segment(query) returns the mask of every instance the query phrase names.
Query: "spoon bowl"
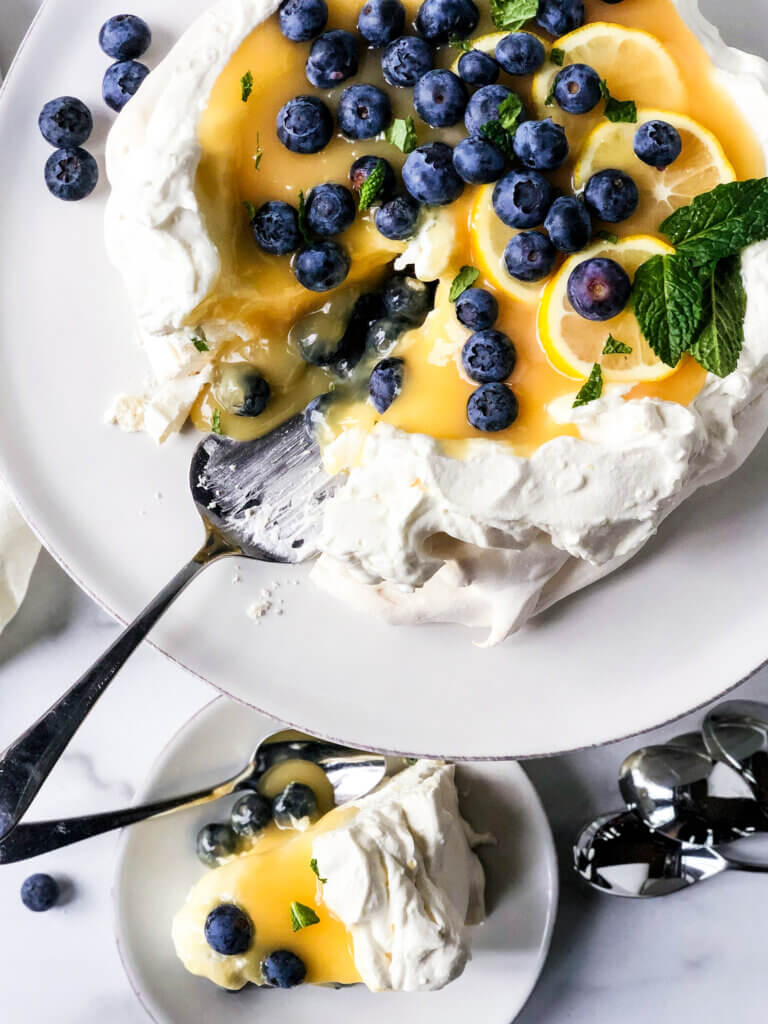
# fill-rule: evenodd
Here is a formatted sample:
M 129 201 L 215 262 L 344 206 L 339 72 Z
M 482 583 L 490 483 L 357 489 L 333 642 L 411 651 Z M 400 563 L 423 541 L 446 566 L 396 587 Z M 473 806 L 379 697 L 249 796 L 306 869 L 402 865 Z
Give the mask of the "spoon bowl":
M 702 728 L 706 748 L 713 759 L 729 766 L 744 779 L 761 805 L 768 808 L 768 704 L 748 701 L 728 701 L 709 711 Z

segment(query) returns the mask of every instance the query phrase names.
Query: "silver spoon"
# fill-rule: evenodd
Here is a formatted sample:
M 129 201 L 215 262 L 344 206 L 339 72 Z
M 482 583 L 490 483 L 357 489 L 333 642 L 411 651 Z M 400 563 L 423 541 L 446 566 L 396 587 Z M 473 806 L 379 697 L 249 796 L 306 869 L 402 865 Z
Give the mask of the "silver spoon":
M 323 502 L 334 492 L 340 478 L 329 478 L 322 468 L 320 450 L 305 414 L 294 417 L 263 438 L 243 444 L 212 434 L 197 447 L 190 466 L 190 489 L 207 534 L 201 550 L 192 558 L 86 673 L 33 725 L 0 756 L 0 840 L 16 826 L 78 728 L 121 667 L 183 590 L 208 566 L 223 557 L 238 556 L 270 562 L 297 563 L 316 555 Z
M 573 851 L 575 870 L 594 888 L 613 895 L 630 898 L 656 897 L 679 891 L 731 869 L 760 873 L 768 872 L 768 866 L 727 858 L 711 847 L 689 845 L 676 842 L 657 832 L 651 831 L 631 810 L 601 816 L 583 829 L 576 841 Z
M 706 717 L 702 729 L 705 745 L 712 758 L 727 765 L 739 773 L 746 782 L 761 805 L 768 808 L 768 705 L 749 701 L 730 701 L 722 704 L 711 710 Z
M 21 823 L 0 842 L 0 865 L 30 858 L 139 821 L 166 815 L 178 810 L 208 803 L 230 795 L 236 791 L 252 789 L 267 770 L 276 764 L 291 759 L 310 761 L 321 767 L 327 776 L 334 791 L 335 803 L 339 805 L 358 799 L 375 789 L 387 774 L 388 762 L 384 756 L 310 738 L 282 740 L 283 733 L 278 733 L 259 744 L 245 768 L 234 776 L 216 785 L 181 796 L 120 810 L 56 821 Z

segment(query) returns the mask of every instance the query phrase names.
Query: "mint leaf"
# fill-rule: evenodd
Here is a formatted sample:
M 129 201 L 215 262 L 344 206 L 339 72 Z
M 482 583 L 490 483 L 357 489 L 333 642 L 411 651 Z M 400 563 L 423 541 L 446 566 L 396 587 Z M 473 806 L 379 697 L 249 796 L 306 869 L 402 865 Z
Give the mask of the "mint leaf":
M 300 190 L 298 194 L 298 224 L 299 230 L 306 243 L 310 244 L 315 240 L 307 222 L 306 203 L 304 192 Z
M 638 119 L 636 102 L 632 100 L 620 101 L 609 95 L 604 110 L 604 114 L 607 119 L 614 123 L 629 123 L 636 124 Z
M 246 211 L 250 222 L 254 220 L 257 211 L 255 205 L 251 202 L 246 200 L 242 203 Z
M 511 93 L 498 105 L 497 112 L 497 119 L 505 130 L 512 132 L 517 128 L 518 122 L 523 110 L 523 103 L 519 96 L 515 93 Z
M 385 133 L 385 137 L 388 142 L 394 145 L 404 153 L 407 154 L 411 152 L 416 148 L 417 142 L 417 138 L 415 130 L 414 118 L 410 115 L 404 119 L 402 118 L 395 118 L 388 127 Z
M 680 253 L 698 267 L 735 254 L 745 247 L 768 238 L 768 177 L 719 185 L 712 191 L 696 197 L 691 204 L 676 211 L 662 223 L 660 230 L 670 239 Z
M 241 94 L 242 102 L 247 102 L 253 90 L 254 79 L 251 71 L 249 70 L 242 76 L 240 81 L 241 85 Z
M 383 188 L 386 175 L 386 167 L 383 161 L 379 160 L 363 183 L 360 189 L 359 202 L 359 211 L 363 212 L 369 208 L 379 197 Z
M 602 351 L 602 355 L 623 354 L 632 354 L 633 348 L 618 340 L 609 334 Z
M 319 923 L 320 919 L 315 911 L 311 908 L 299 902 L 295 901 L 290 904 L 290 918 L 293 932 L 296 932 L 306 927 Z
M 571 408 L 576 408 L 587 404 L 601 397 L 603 388 L 603 381 L 602 370 L 599 363 L 595 363 L 588 379 L 579 391 Z
M 545 106 L 553 106 L 555 102 L 555 98 L 556 78 L 553 81 L 548 94 L 545 100 Z
M 500 150 L 502 154 L 510 159 L 514 157 L 514 151 L 513 147 L 514 135 L 504 128 L 499 120 L 492 120 L 481 126 L 481 133 L 486 139 Z
M 254 156 L 254 170 L 258 171 L 260 166 L 261 161 L 263 156 L 263 152 L 262 148 L 260 144 L 260 137 L 257 131 L 257 150 Z
M 617 235 L 606 231 L 603 230 L 596 232 L 594 236 L 595 240 L 607 242 L 613 244 L 617 244 L 619 240 Z
M 552 63 L 560 67 L 564 66 L 565 52 L 559 48 L 553 48 L 550 52 L 549 58 Z
M 747 302 L 747 298 L 742 279 L 740 254 L 723 259 L 718 264 L 705 288 L 705 304 L 706 316 L 704 329 L 688 351 L 708 371 L 720 377 L 724 377 L 736 370 L 744 339 L 744 324 Z
M 206 352 L 211 350 L 205 339 L 204 331 L 200 331 L 200 336 L 192 338 L 192 342 L 195 348 L 200 352 Z
M 449 302 L 455 302 L 465 290 L 472 286 L 479 276 L 479 272 L 475 267 L 464 265 L 454 278 L 450 287 L 449 298 Z
M 468 39 L 459 37 L 454 35 L 449 39 L 449 45 L 453 48 L 458 49 L 464 52 L 469 52 L 472 48 L 468 40 Z
M 316 858 L 312 858 L 310 862 L 310 866 L 313 872 L 317 877 L 321 883 L 325 884 L 327 882 L 327 878 L 322 878 L 319 873 L 318 864 Z
M 481 126 L 481 133 L 506 156 L 510 158 L 514 157 L 513 141 L 518 122 L 523 110 L 522 100 L 516 94 L 512 93 L 499 104 L 497 111 L 497 118 L 492 120 Z
M 492 20 L 498 29 L 509 31 L 516 31 L 528 20 L 536 16 L 539 8 L 539 0 L 491 0 L 490 9 Z
M 219 409 L 215 409 L 212 416 L 211 423 L 211 429 L 213 433 L 219 435 L 223 434 L 221 423 L 221 412 Z
M 632 299 L 634 311 L 642 332 L 655 354 L 668 366 L 675 367 L 693 339 L 701 319 L 704 301 L 702 281 L 688 262 L 681 255 L 656 255 L 639 267 L 635 276 Z

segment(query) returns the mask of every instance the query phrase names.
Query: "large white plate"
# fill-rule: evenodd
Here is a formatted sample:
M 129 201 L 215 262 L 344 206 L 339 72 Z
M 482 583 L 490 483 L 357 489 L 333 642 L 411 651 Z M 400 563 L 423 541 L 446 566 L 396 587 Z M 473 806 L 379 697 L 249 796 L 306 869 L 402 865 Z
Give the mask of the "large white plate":
M 232 585 L 233 565 L 216 565 L 189 590 L 152 637 L 161 650 L 242 701 L 312 731 L 373 747 L 460 757 L 528 756 L 598 743 L 654 726 L 710 699 L 751 672 L 768 654 L 768 609 L 764 583 L 768 554 L 768 448 L 765 444 L 737 477 L 690 500 L 662 530 L 659 539 L 625 570 L 556 609 L 495 650 L 477 650 L 468 631 L 452 627 L 391 628 L 348 610 L 308 585 L 284 588 L 286 615 L 266 617 L 258 628 L 244 612 L 263 584 L 299 573 L 253 564 L 243 566 L 243 583 Z M 48 0 L 9 77 L 0 104 L 0 432 L 3 472 L 40 537 L 84 588 L 122 620 L 132 617 L 198 546 L 202 535 L 186 489 L 187 464 L 196 438 L 189 434 L 158 449 L 143 437 L 121 435 L 100 422 L 113 392 L 141 382 L 145 364 L 132 343 L 132 318 L 119 282 L 105 260 L 101 226 L 106 183 L 84 204 L 63 204 L 49 197 L 41 171 L 49 150 L 37 131 L 35 118 L 45 100 L 64 92 L 80 95 L 96 112 L 97 128 L 91 147 L 99 157 L 110 119 L 100 98 L 100 80 L 107 62 L 96 42 L 99 25 L 115 10 L 114 0 Z M 148 60 L 154 64 L 207 0 L 144 0 L 133 6 L 151 22 L 157 39 Z M 760 0 L 751 0 L 752 19 L 759 19 Z
M 493 831 L 499 845 L 485 848 L 481 855 L 486 868 L 489 915 L 486 923 L 472 930 L 473 959 L 459 981 L 438 993 L 374 995 L 360 985 L 342 992 L 306 987 L 287 993 L 263 992 L 250 988 L 238 994 L 225 993 L 207 981 L 188 974 L 174 955 L 169 924 L 191 887 L 204 871 L 194 853 L 195 833 L 205 822 L 224 818 L 229 806 L 211 805 L 126 829 L 122 841 L 114 888 L 117 941 L 129 980 L 148 1013 L 161 1024 L 190 1024 L 213 1021 L 219 1024 L 283 1024 L 287 1019 L 297 1024 L 334 1020 L 338 1024 L 393 1024 L 463 1024 L 479 1017 L 484 1024 L 511 1024 L 528 998 L 544 964 L 554 924 L 557 902 L 557 866 L 552 837 L 541 803 L 529 779 L 517 764 L 460 765 L 457 779 L 465 813 L 477 831 Z M 246 763 L 259 739 L 274 731 L 275 723 L 220 698 L 188 723 L 167 748 L 138 797 L 141 802 L 221 780 Z

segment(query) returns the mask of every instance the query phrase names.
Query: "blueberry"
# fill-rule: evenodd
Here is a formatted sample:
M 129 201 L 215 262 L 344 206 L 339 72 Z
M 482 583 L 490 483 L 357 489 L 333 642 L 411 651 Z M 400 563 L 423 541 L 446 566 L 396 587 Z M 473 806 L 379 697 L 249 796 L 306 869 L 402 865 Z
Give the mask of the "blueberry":
M 554 245 L 545 235 L 535 231 L 523 231 L 511 238 L 504 250 L 504 264 L 510 276 L 523 282 L 533 282 L 541 280 L 551 274 L 556 258 L 556 251 Z
M 152 35 L 148 24 L 138 16 L 127 14 L 123 14 L 112 17 L 104 23 L 99 34 L 99 43 L 103 51 L 109 56 L 119 61 L 131 60 L 139 57 L 147 51 L 151 43 Z
M 584 0 L 541 0 L 536 20 L 539 25 L 552 35 L 558 37 L 570 32 L 582 26 L 585 20 L 585 13 Z
M 374 322 L 369 328 L 366 339 L 366 346 L 369 350 L 385 356 L 390 354 L 403 334 L 411 328 L 411 324 L 399 317 L 384 317 Z
M 357 289 L 348 289 L 340 293 L 320 308 L 304 316 L 294 324 L 289 333 L 288 342 L 290 349 L 298 349 L 303 359 L 311 365 L 331 368 L 340 375 L 345 375 L 357 363 L 365 348 L 366 335 L 371 322 L 384 315 L 384 306 L 378 293 L 359 294 Z
M 550 119 L 540 121 L 526 121 L 519 125 L 514 138 L 514 151 L 520 162 L 526 167 L 540 170 L 551 171 L 558 169 L 567 160 L 569 148 L 564 128 Z
M 456 171 L 463 180 L 471 184 L 484 184 L 496 181 L 503 175 L 506 161 L 502 153 L 483 136 L 474 136 L 461 140 L 453 150 L 453 164 Z
M 384 178 L 379 198 L 386 199 L 391 198 L 395 191 L 396 185 L 396 180 L 394 172 L 390 164 L 383 158 L 372 155 L 365 155 L 355 160 L 350 168 L 349 177 L 354 191 L 359 192 L 362 186 L 376 166 L 380 164 L 384 164 Z
M 580 263 L 570 275 L 567 288 L 568 297 L 576 312 L 585 319 L 592 321 L 606 321 L 618 315 L 627 305 L 631 292 L 631 282 L 625 270 L 615 261 L 605 258 L 593 258 Z
M 237 837 L 230 825 L 213 823 L 204 826 L 198 833 L 196 841 L 196 850 L 199 860 L 208 867 L 217 867 L 222 858 L 233 855 L 236 851 Z
M 60 895 L 60 887 L 56 880 L 48 874 L 36 873 L 26 878 L 21 887 L 21 900 L 28 909 L 35 912 L 44 912 L 52 908 L 58 900 Z
M 252 364 L 242 361 L 229 363 L 224 363 L 219 366 L 214 386 L 214 396 L 221 407 L 231 414 L 244 417 L 257 417 L 267 408 L 271 395 L 270 384 Z
M 458 76 L 446 69 L 436 69 L 428 72 L 418 81 L 414 89 L 413 98 L 414 107 L 422 120 L 432 127 L 449 127 L 459 122 L 463 116 L 468 100 L 468 93 L 465 85 Z
M 469 84 L 478 86 L 492 84 L 497 81 L 500 71 L 499 65 L 490 55 L 478 50 L 471 50 L 462 54 L 459 59 L 458 70 L 460 77 Z
M 434 50 L 424 39 L 413 36 L 402 36 L 388 45 L 383 52 L 381 60 L 383 75 L 388 84 L 397 87 L 412 88 L 425 73 L 434 67 Z
M 418 12 L 415 23 L 416 30 L 424 38 L 434 44 L 445 44 L 453 37 L 465 38 L 473 32 L 479 20 L 479 11 L 473 0 L 424 0 Z
M 472 331 L 482 331 L 493 326 L 498 316 L 499 310 L 498 303 L 494 295 L 482 288 L 469 288 L 464 291 L 456 301 L 455 306 L 457 320 Z
M 306 204 L 306 219 L 309 227 L 318 237 L 331 237 L 342 233 L 353 223 L 356 213 L 356 208 L 353 196 L 348 188 L 337 184 L 321 184 L 311 189 Z
M 79 148 L 57 149 L 49 158 L 45 166 L 45 181 L 52 194 L 57 198 L 67 201 L 75 201 L 85 198 L 95 189 L 99 175 L 97 161 L 86 151 Z
M 90 136 L 93 126 L 92 116 L 87 106 L 75 97 L 65 96 L 47 102 L 39 115 L 38 124 L 43 137 L 56 148 L 74 148 L 82 145 Z
M 477 331 L 466 341 L 462 349 L 462 363 L 466 373 L 472 380 L 481 383 L 499 382 L 507 379 L 514 368 L 516 360 L 516 351 L 510 339 L 501 331 L 492 328 Z
M 543 175 L 536 171 L 512 171 L 498 182 L 494 189 L 492 200 L 495 213 L 506 226 L 517 228 L 533 228 L 543 223 L 554 199 L 554 190 L 552 185 Z
M 306 967 L 303 961 L 295 954 L 286 950 L 277 950 L 266 957 L 262 964 L 262 971 L 264 982 L 268 986 L 286 989 L 292 988 L 302 984 L 306 976 Z
M 467 418 L 471 426 L 478 430 L 486 432 L 495 432 L 506 429 L 515 421 L 518 415 L 518 402 L 513 392 L 503 383 L 494 382 L 484 384 L 471 395 L 467 405 Z
M 301 285 L 311 291 L 322 292 L 335 288 L 345 280 L 349 272 L 350 262 L 347 252 L 334 241 L 325 240 L 307 246 L 300 250 L 295 259 L 293 272 Z
M 231 813 L 231 823 L 234 830 L 239 836 L 253 837 L 265 829 L 272 819 L 272 806 L 271 801 L 259 793 L 253 792 L 240 797 L 233 807 Z
M 412 276 L 405 274 L 398 274 L 389 279 L 383 288 L 382 297 L 385 313 L 388 317 L 399 318 L 413 326 L 420 326 L 434 307 L 434 287 Z
M 277 114 L 277 135 L 282 144 L 292 152 L 307 154 L 321 151 L 330 140 L 333 134 L 333 118 L 327 106 L 317 97 L 306 95 L 300 95 L 286 103 Z
M 306 828 L 306 823 L 310 823 L 318 819 L 319 814 L 316 796 L 309 786 L 296 782 L 291 782 L 274 798 L 272 810 L 275 822 L 279 828 L 284 829 Z
M 214 951 L 224 956 L 233 956 L 245 953 L 250 947 L 253 936 L 253 927 L 249 916 L 240 908 L 232 904 L 219 904 L 209 913 L 205 922 L 204 933 L 207 942 Z
M 358 47 L 356 38 L 353 34 L 344 30 L 332 30 L 322 34 L 313 42 L 306 64 L 306 77 L 313 86 L 323 89 L 330 89 L 356 74 L 358 69 Z
M 405 23 L 405 9 L 399 0 L 367 0 L 360 11 L 357 24 L 358 32 L 372 47 L 382 47 L 389 43 L 402 34 Z
M 469 101 L 466 110 L 464 119 L 466 129 L 469 135 L 480 135 L 482 126 L 489 122 L 498 118 L 498 106 L 512 94 L 511 90 L 502 85 L 495 84 L 482 87 L 476 91 Z
M 654 120 L 645 123 L 637 129 L 634 139 L 634 151 L 636 156 L 645 163 L 658 169 L 664 169 L 674 162 L 680 155 L 682 150 L 682 139 L 676 128 L 667 122 L 659 120 Z
M 289 203 L 279 200 L 273 200 L 265 203 L 258 208 L 251 222 L 251 229 L 254 239 L 262 250 L 274 255 L 283 255 L 292 252 L 298 248 L 301 242 L 297 211 Z
M 639 202 L 639 193 L 636 184 L 629 175 L 619 169 L 607 169 L 593 175 L 588 181 L 585 191 L 585 201 L 589 209 L 597 218 L 610 223 L 617 223 L 630 217 L 637 209 Z
M 592 237 L 592 227 L 590 215 L 585 206 L 579 199 L 571 196 L 564 196 L 556 199 L 552 205 L 544 223 L 545 228 L 551 240 L 557 249 L 563 252 L 572 253 L 579 251 L 588 245 Z
M 464 183 L 453 167 L 451 147 L 441 142 L 431 142 L 417 148 L 408 155 L 402 170 L 403 181 L 408 192 L 419 202 L 429 205 L 445 205 L 451 203 L 461 195 L 464 189 Z
M 356 84 L 345 89 L 341 94 L 337 113 L 339 128 L 348 139 L 365 139 L 372 138 L 385 130 L 393 117 L 389 97 L 378 87 L 369 84 Z
M 566 112 L 572 114 L 584 114 L 594 109 L 603 97 L 601 78 L 595 70 L 586 64 L 577 63 L 569 65 L 558 72 L 554 84 L 554 97 L 559 106 Z
M 503 37 L 497 45 L 495 51 L 496 60 L 507 73 L 515 75 L 529 75 L 539 70 L 544 63 L 546 56 L 546 51 L 542 42 L 535 36 L 526 32 L 513 32 Z
M 115 63 L 110 66 L 105 73 L 102 86 L 102 94 L 104 100 L 110 108 L 119 112 L 136 93 L 149 73 L 149 69 L 143 64 L 132 60 Z
M 279 19 L 280 29 L 284 37 L 295 42 L 303 42 L 311 40 L 320 34 L 326 25 L 328 17 L 328 9 L 326 0 L 283 0 L 279 8 Z
M 381 205 L 376 212 L 375 221 L 377 229 L 384 237 L 394 240 L 404 240 L 412 237 L 415 232 L 420 212 L 420 205 L 408 195 L 402 195 L 390 200 Z
M 381 414 L 387 411 L 401 391 L 404 375 L 404 360 L 396 358 L 387 358 L 378 363 L 371 373 L 369 380 L 369 393 L 375 409 Z

